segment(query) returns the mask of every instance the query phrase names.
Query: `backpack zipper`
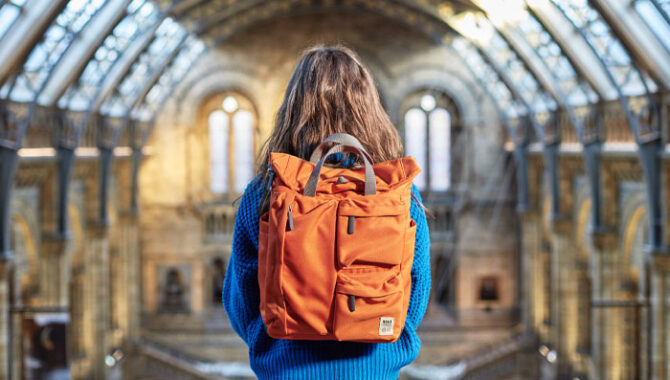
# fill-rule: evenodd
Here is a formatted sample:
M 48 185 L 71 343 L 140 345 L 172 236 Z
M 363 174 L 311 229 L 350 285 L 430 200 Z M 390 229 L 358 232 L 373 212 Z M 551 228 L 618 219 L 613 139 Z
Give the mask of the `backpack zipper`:
M 354 234 L 354 227 L 355 217 L 353 216 L 348 216 L 348 220 L 347 233 L 350 234 Z
M 268 174 L 267 191 L 270 191 L 272 187 L 272 184 L 274 177 L 275 174 L 271 164 L 269 164 L 267 170 Z
M 288 214 L 287 212 L 288 221 L 287 219 L 288 230 L 291 231 L 294 229 L 294 225 L 292 211 L 292 205 L 291 203 L 288 207 Z
M 355 310 L 355 296 L 353 295 L 348 295 L 348 307 L 350 312 L 354 312 Z

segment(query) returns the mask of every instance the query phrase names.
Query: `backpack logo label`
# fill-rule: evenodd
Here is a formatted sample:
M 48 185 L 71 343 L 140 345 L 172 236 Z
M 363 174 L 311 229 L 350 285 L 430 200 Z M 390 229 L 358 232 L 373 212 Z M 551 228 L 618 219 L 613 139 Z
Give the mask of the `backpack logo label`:
M 380 320 L 379 330 L 379 334 L 380 336 L 389 335 L 393 335 L 394 318 L 392 317 L 381 317 Z

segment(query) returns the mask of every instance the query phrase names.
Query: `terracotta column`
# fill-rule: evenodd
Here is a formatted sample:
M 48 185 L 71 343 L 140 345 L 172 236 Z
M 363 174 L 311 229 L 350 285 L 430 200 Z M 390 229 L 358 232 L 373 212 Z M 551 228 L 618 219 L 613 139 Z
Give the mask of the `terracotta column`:
M 125 280 L 119 290 L 122 300 L 122 306 L 121 325 L 124 331 L 125 338 L 131 340 L 139 338 L 139 333 L 141 302 L 140 286 L 141 282 L 141 253 L 139 247 L 139 230 L 138 215 L 135 213 L 128 213 L 122 216 L 119 227 L 120 231 L 121 246 L 120 259 L 122 264 L 120 270 Z
M 86 345 L 91 371 L 92 378 L 96 380 L 102 380 L 106 378 L 106 367 L 104 363 L 104 358 L 108 354 L 109 344 L 109 329 L 110 325 L 109 310 L 109 255 L 108 226 L 92 223 L 87 229 L 85 246 L 86 264 L 85 275 L 86 279 L 85 298 L 87 302 L 84 305 L 86 322 L 90 323 L 91 341 Z
M 66 258 L 67 246 L 69 239 L 65 237 L 53 236 L 48 236 L 43 238 L 42 245 L 42 250 L 40 270 L 41 275 L 39 280 L 40 284 L 42 302 L 44 306 L 65 307 L 68 303 L 68 294 L 69 264 Z
M 11 263 L 11 259 L 5 258 L 0 258 L 0 379 L 8 379 L 10 374 L 10 352 L 12 351 L 12 347 L 10 347 L 10 325 L 12 322 L 10 311 L 10 290 L 9 281 L 12 281 L 9 277 Z
M 552 292 L 551 314 L 552 318 L 551 339 L 558 358 L 558 364 L 559 378 L 568 377 L 572 372 L 572 358 L 577 346 L 577 326 L 578 286 L 575 268 L 576 250 L 574 235 L 574 227 L 569 219 L 558 219 L 551 222 L 552 233 L 551 270 Z
M 652 328 L 651 340 L 652 352 L 652 379 L 657 380 L 666 380 L 670 379 L 670 303 L 667 301 L 670 296 L 670 255 L 666 252 L 651 252 L 650 256 L 652 264 L 651 283 L 651 298 L 650 302 L 652 317 L 651 315 Z
M 521 263 L 520 289 L 521 289 L 520 299 L 522 315 L 521 316 L 524 329 L 529 332 L 533 331 L 537 332 L 538 328 L 543 321 L 537 319 L 543 319 L 541 315 L 537 315 L 536 311 L 542 300 L 537 295 L 544 290 L 539 286 L 541 278 L 538 274 L 538 268 L 541 268 L 541 263 L 539 257 L 541 250 L 541 231 L 540 218 L 538 213 L 534 211 L 522 211 L 518 213 L 522 221 L 521 240 L 521 253 L 520 257 Z
M 594 233 L 592 236 L 593 248 L 591 268 L 592 286 L 592 354 L 596 373 L 592 375 L 602 379 L 609 379 L 608 365 L 613 359 L 612 346 L 613 336 L 612 332 L 616 329 L 616 308 L 598 306 L 599 302 L 614 300 L 618 287 L 616 268 L 618 249 L 618 236 L 613 233 Z

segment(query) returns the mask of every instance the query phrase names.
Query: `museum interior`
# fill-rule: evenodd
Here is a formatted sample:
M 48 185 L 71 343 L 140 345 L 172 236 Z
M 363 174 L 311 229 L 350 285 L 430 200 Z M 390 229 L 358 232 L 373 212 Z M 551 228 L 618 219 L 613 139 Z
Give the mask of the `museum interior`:
M 253 379 L 246 345 L 232 329 L 222 304 L 223 281 L 231 255 L 236 209 L 247 183 L 254 177 L 260 149 L 270 135 L 288 80 L 303 51 L 315 45 L 342 45 L 352 49 L 371 72 L 385 108 L 404 142 L 404 154 L 415 157 L 423 172 L 414 179 L 429 213 L 432 283 L 429 307 L 418 331 L 423 343 L 417 360 L 401 370 L 400 379 L 558 379 L 670 380 L 670 0 L 0 0 L 0 379 Z

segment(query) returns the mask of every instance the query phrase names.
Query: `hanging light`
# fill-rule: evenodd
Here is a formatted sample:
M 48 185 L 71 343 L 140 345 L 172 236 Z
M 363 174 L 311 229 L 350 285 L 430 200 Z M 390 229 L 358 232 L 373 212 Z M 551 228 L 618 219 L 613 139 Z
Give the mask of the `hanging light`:
M 426 94 L 421 97 L 420 102 L 420 107 L 426 112 L 431 112 L 436 106 L 436 102 L 435 97 L 429 94 Z
M 235 112 L 238 108 L 238 103 L 235 97 L 230 95 L 224 99 L 222 103 L 222 107 L 227 113 L 231 113 Z

